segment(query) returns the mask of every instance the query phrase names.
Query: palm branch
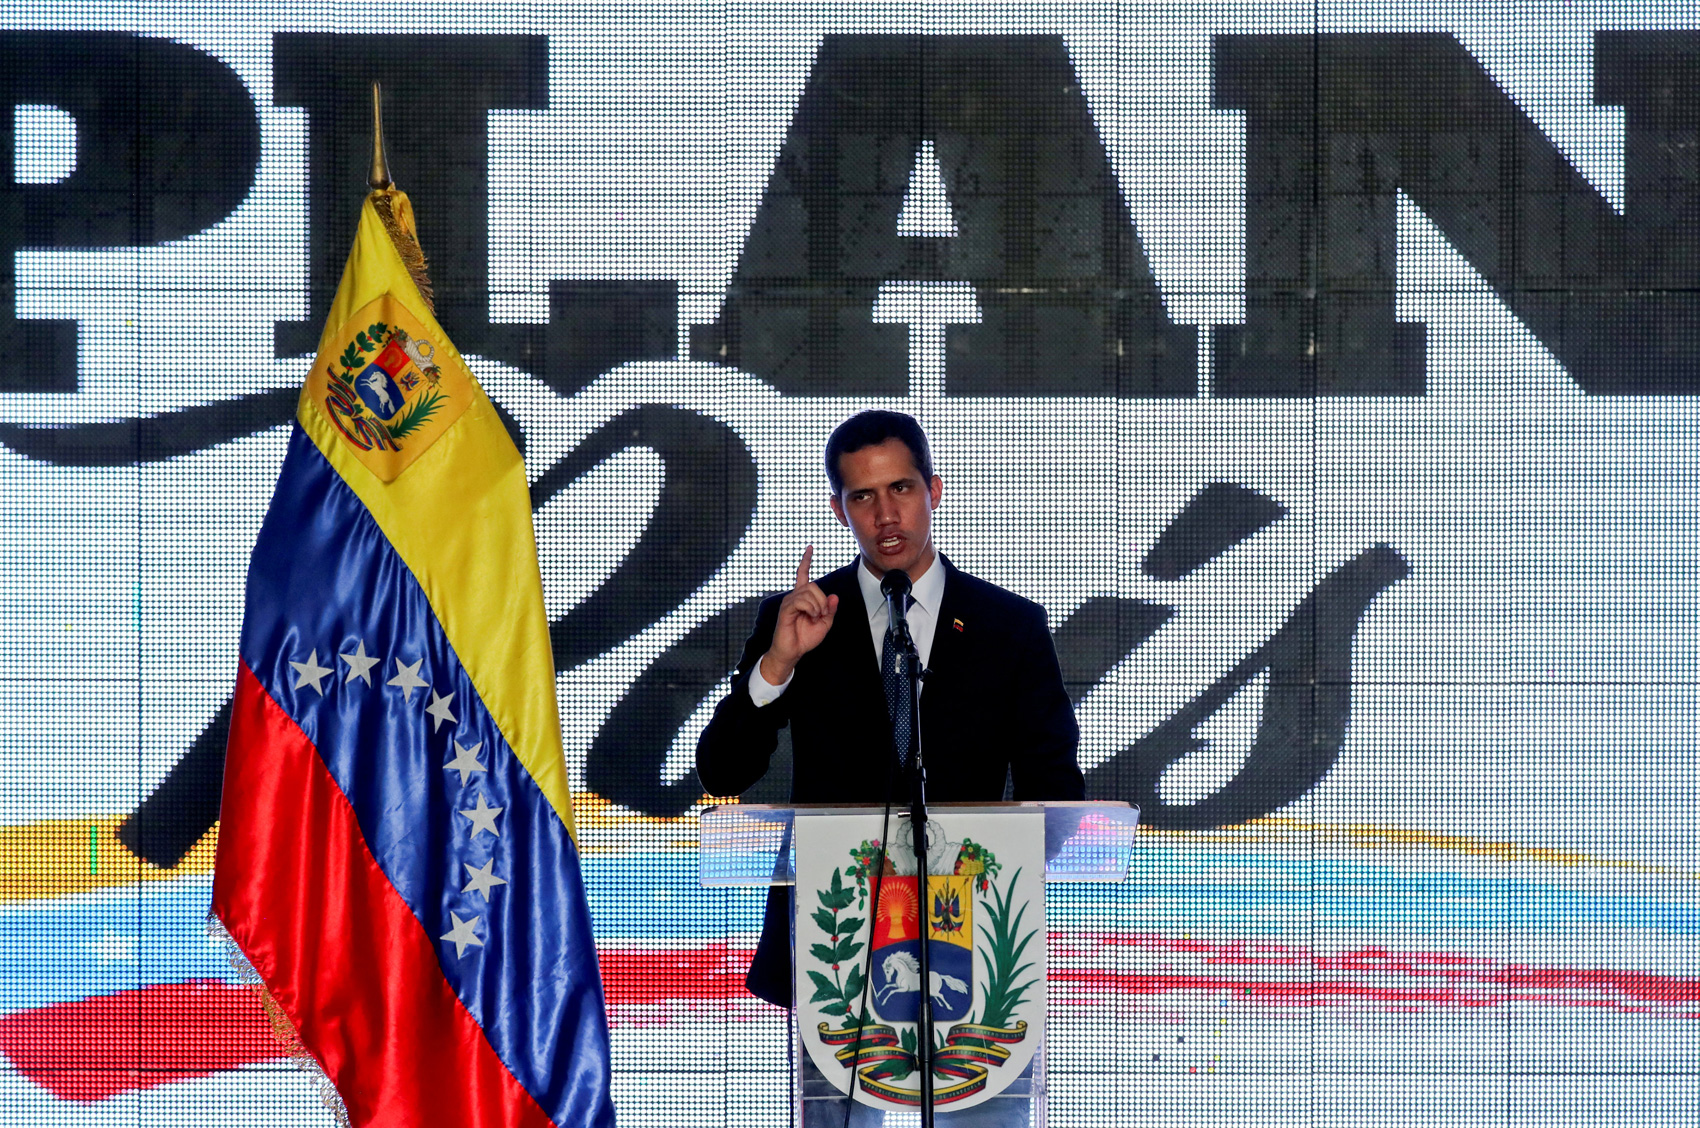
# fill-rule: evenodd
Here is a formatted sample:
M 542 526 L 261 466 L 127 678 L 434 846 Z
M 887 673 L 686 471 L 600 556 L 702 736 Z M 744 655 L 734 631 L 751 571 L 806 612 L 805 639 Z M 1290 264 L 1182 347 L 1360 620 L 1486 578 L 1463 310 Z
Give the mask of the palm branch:
M 1026 991 L 1039 982 L 1036 976 L 1018 983 L 1022 976 L 1033 968 L 1033 961 L 1021 962 L 1024 952 L 1038 930 L 1030 928 L 1024 936 L 1019 935 L 1026 908 L 1024 904 L 1011 919 L 1010 910 L 1014 892 L 1022 870 L 1018 869 L 1012 874 L 1006 895 L 995 883 L 991 888 L 993 903 L 986 907 L 985 915 L 990 924 L 981 923 L 980 931 L 990 947 L 980 951 L 990 966 L 989 982 L 982 985 L 983 1010 L 978 1022 L 987 1026 L 1006 1027 L 1016 1009 L 1024 1003 Z
M 445 397 L 441 393 L 431 392 L 406 406 L 393 422 L 388 425 L 387 429 L 392 438 L 401 438 L 422 426 L 439 408 Z

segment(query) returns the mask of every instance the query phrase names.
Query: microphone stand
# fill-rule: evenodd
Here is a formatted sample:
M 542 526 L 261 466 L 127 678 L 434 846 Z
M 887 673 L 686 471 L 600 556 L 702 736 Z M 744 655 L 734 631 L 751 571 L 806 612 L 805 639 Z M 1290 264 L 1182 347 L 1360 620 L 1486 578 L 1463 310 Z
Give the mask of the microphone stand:
M 908 586 L 905 582 L 902 592 L 887 592 L 889 620 L 896 635 L 908 689 L 904 707 L 908 710 L 910 741 L 906 759 L 910 786 L 910 821 L 917 866 L 917 885 L 920 927 L 919 962 L 920 995 L 918 1008 L 917 1059 L 920 1075 L 920 1108 L 922 1128 L 934 1128 L 934 1033 L 933 1010 L 930 995 L 930 909 L 928 881 L 926 774 L 921 758 L 918 700 L 921 680 L 924 672 L 908 626 L 904 602 Z

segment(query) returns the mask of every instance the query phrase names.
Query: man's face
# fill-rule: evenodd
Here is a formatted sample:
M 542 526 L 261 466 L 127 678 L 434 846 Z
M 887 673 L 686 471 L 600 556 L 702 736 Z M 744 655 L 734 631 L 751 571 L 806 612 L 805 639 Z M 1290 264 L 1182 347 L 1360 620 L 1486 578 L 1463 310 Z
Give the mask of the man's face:
M 841 455 L 838 465 L 844 488 L 830 501 L 836 517 L 855 534 L 863 559 L 874 576 L 883 577 L 886 571 L 900 569 L 917 579 L 933 562 L 934 550 L 931 541 L 931 513 L 942 497 L 942 480 L 935 474 L 929 482 L 922 479 L 908 446 L 896 438 Z

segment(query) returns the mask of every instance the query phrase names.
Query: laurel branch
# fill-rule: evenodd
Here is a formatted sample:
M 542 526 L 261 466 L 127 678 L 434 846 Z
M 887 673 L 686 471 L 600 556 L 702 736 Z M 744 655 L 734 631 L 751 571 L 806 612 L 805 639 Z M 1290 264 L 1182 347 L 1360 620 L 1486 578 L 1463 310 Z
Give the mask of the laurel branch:
M 813 943 L 809 951 L 820 962 L 829 966 L 833 976 L 811 969 L 807 972 L 815 988 L 810 1003 L 822 1003 L 821 1013 L 844 1019 L 843 1027 L 850 1030 L 855 1024 L 849 1013 L 863 991 L 864 977 L 860 964 L 851 962 L 847 976 L 841 973 L 841 965 L 851 961 L 864 945 L 854 938 L 864 922 L 861 918 L 840 916 L 857 898 L 857 889 L 844 885 L 842 869 L 835 868 L 830 889 L 816 892 L 821 905 L 812 914 L 813 922 L 830 937 L 830 944 Z

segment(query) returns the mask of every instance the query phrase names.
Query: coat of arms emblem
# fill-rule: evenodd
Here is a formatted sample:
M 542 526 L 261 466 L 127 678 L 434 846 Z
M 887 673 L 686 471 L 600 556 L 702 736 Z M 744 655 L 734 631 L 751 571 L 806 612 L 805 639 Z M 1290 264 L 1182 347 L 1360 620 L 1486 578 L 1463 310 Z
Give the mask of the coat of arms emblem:
M 808 819 L 812 845 L 806 848 L 799 828 L 797 937 L 799 1024 L 809 1055 L 823 1074 L 864 1103 L 913 1108 L 919 1101 L 917 1034 L 921 999 L 930 998 L 935 1022 L 934 1091 L 937 1108 L 966 1108 L 997 1094 L 1024 1069 L 1042 1036 L 1044 997 L 1043 817 L 1027 819 L 962 813 L 929 822 L 928 877 L 923 895 L 913 852 L 859 836 L 868 826 L 863 816 L 827 815 Z M 928 973 L 922 980 L 920 951 L 926 945 Z M 998 854 L 983 843 L 996 841 Z
M 472 401 L 471 383 L 457 357 L 442 357 L 424 324 L 391 295 L 385 294 L 362 308 L 322 349 L 308 380 L 308 392 L 355 455 L 383 481 L 393 480 L 462 414 Z

